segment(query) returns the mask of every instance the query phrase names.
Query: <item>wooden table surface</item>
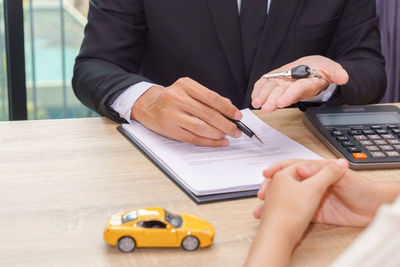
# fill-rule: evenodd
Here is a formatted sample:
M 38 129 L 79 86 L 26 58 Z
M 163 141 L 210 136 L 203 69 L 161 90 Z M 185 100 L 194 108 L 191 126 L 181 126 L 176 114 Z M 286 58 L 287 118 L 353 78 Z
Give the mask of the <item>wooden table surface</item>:
M 195 204 L 122 136 L 116 129 L 117 124 L 104 118 L 75 119 L 9 122 L 0 122 L 0 266 L 193 266 L 242 266 L 259 223 L 252 215 L 252 210 L 261 202 L 255 198 L 201 205 Z M 140 248 L 131 253 L 125 254 L 105 244 L 102 233 L 107 219 L 111 214 L 147 206 L 161 206 L 176 213 L 193 213 L 209 221 L 214 225 L 216 232 L 214 243 L 211 247 L 188 253 L 180 248 Z M 326 225 L 312 225 L 304 239 L 294 253 L 292 266 L 326 266 L 336 258 L 360 233 L 362 229 L 338 227 Z M 295 109 L 284 109 L 268 115 L 256 112 L 262 119 L 278 130 L 304 145 L 324 158 L 334 158 L 333 154 L 318 141 L 302 124 L 302 113 Z M 400 176 L 398 170 L 362 171 L 371 178 L 389 180 Z

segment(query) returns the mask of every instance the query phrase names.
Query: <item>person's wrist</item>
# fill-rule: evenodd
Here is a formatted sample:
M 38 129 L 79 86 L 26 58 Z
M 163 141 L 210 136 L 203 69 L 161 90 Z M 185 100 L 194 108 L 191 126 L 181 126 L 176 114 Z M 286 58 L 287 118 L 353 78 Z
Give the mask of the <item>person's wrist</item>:
M 141 113 L 142 114 L 150 109 L 156 103 L 158 98 L 162 93 L 165 89 L 164 87 L 160 86 L 152 86 L 142 95 L 138 98 L 132 107 L 130 116 L 132 120 L 135 120 L 140 121 L 141 117 Z
M 262 231 L 265 231 L 267 236 L 269 236 L 276 241 L 281 240 L 286 244 L 288 249 L 292 250 L 300 240 L 304 233 L 305 229 L 302 230 L 303 227 L 301 222 L 296 220 L 293 216 L 280 212 L 269 213 L 268 211 L 264 211 L 264 215 L 260 223 L 260 228 L 265 229 Z

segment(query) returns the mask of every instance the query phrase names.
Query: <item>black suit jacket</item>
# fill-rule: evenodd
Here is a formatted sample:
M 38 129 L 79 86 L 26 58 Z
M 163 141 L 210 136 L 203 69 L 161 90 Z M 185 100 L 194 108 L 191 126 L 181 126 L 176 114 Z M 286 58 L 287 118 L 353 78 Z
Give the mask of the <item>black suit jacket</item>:
M 375 8 L 375 0 L 272 0 L 266 23 L 257 54 L 252 67 L 249 81 L 245 81 L 238 10 L 236 0 L 91 0 L 87 25 L 80 53 L 76 59 L 73 81 L 74 92 L 81 101 L 89 107 L 117 121 L 122 121 L 109 105 L 116 95 L 129 86 L 142 81 L 149 81 L 166 86 L 170 85 L 181 77 L 189 77 L 224 96 L 229 97 L 238 108 L 251 107 L 251 93 L 254 84 L 263 74 L 301 57 L 309 55 L 320 55 L 328 57 L 338 62 L 348 71 L 350 79 L 348 84 L 341 86 L 333 101 L 338 103 L 363 104 L 376 102 L 383 96 L 386 85 L 386 77 L 384 69 L 384 60 L 380 52 L 380 39 Z

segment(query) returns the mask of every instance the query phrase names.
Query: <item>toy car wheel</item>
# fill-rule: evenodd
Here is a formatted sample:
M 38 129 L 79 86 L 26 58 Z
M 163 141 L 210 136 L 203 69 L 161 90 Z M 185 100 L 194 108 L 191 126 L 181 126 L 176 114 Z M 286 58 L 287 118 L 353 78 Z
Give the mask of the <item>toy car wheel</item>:
M 188 236 L 184 238 L 181 245 L 183 249 L 187 250 L 188 251 L 192 251 L 197 250 L 200 244 L 199 240 L 194 236 Z
M 135 240 L 130 237 L 122 237 L 118 242 L 117 246 L 121 252 L 125 252 L 125 253 L 133 251 L 136 247 L 136 243 Z

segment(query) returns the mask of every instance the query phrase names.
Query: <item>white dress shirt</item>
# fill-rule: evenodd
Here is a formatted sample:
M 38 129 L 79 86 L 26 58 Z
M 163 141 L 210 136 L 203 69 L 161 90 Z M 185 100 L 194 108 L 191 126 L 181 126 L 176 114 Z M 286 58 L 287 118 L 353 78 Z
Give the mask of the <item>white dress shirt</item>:
M 125 119 L 128 122 L 130 122 L 130 118 L 131 110 L 134 104 L 140 96 L 144 93 L 151 87 L 157 85 L 157 84 L 146 82 L 140 82 L 129 87 L 120 95 L 117 98 L 112 104 L 111 107 L 118 113 L 120 117 Z M 334 92 L 336 88 L 336 84 L 331 84 L 328 88 L 307 102 L 325 102 L 331 97 Z M 241 0 L 237 0 L 238 10 L 240 14 Z M 267 9 L 267 14 L 270 8 L 271 0 L 268 0 Z
M 380 207 L 373 221 L 353 243 L 338 257 L 330 267 L 352 267 L 356 266 L 367 267 L 375 267 L 379 266 L 390 267 L 400 267 L 400 255 L 399 251 L 400 247 L 400 197 L 391 205 L 384 205 Z

